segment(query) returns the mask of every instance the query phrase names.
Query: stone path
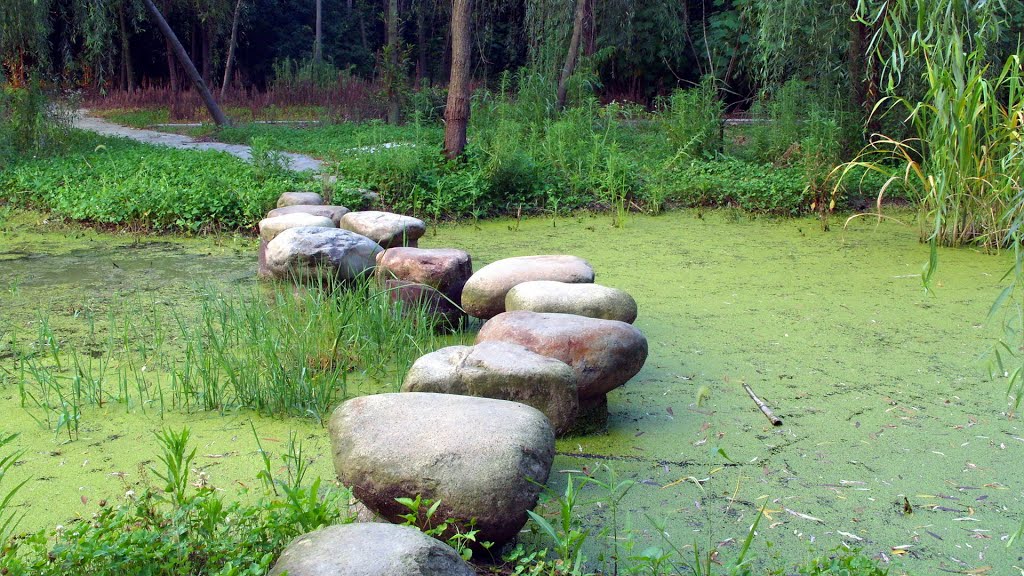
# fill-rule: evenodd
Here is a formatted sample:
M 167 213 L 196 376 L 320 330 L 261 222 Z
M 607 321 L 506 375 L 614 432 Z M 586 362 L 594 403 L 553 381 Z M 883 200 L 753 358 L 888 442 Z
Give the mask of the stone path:
M 82 109 L 77 112 L 73 125 L 76 128 L 108 136 L 122 137 L 145 143 L 180 149 L 203 150 L 213 150 L 226 152 L 246 161 L 252 161 L 251 147 L 244 145 L 197 141 L 188 136 L 122 126 L 88 115 L 88 110 Z M 306 171 L 321 172 L 324 163 L 314 158 L 296 153 L 282 152 L 281 154 L 289 160 L 288 168 L 297 172 Z

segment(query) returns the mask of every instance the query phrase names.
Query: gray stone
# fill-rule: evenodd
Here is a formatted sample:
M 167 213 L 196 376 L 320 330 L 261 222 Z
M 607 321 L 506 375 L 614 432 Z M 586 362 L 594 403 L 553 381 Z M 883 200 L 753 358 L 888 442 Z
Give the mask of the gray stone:
M 321 205 L 324 203 L 320 194 L 309 192 L 287 192 L 280 195 L 277 204 L 277 208 L 280 208 L 293 205 Z
M 523 310 L 537 312 L 548 312 L 572 314 L 594 318 L 616 320 L 632 324 L 637 317 L 637 303 L 626 291 L 596 284 L 569 283 L 550 281 L 531 281 L 515 285 L 506 295 L 505 304 L 506 311 Z
M 341 280 L 349 280 L 360 276 L 373 268 L 376 254 L 383 249 L 370 239 L 348 231 L 335 228 L 311 227 L 300 227 L 284 230 L 268 243 L 265 252 L 265 278 L 289 279 L 330 278 Z
M 456 249 L 425 249 L 409 247 L 395 247 L 378 254 L 376 273 L 379 280 L 396 279 L 423 284 L 439 291 L 457 305 L 461 305 L 461 296 L 464 285 L 472 274 L 472 265 L 470 255 L 464 251 Z
M 328 426 L 338 478 L 371 510 L 396 523 L 407 510 L 394 498 L 420 496 L 441 503 L 434 517 L 456 519 L 464 531 L 469 520 L 475 517 L 478 541 L 490 541 L 499 546 L 515 537 L 527 520 L 526 512 L 535 506 L 541 487 L 547 480 L 554 454 L 554 433 L 546 416 L 532 407 L 514 402 L 454 395 L 411 392 L 358 397 L 344 402 L 333 412 Z
M 281 232 L 287 229 L 307 226 L 314 227 L 336 228 L 336 226 L 330 218 L 322 216 L 317 216 L 305 213 L 293 213 L 265 218 L 260 221 L 258 225 L 261 240 L 268 242 L 272 240 Z
M 331 219 L 337 227 L 342 217 L 351 210 L 343 206 L 329 205 L 297 204 L 274 209 L 267 213 L 267 217 L 273 217 L 296 213 L 303 213 L 327 217 Z
M 557 435 L 563 435 L 573 428 L 578 410 L 579 401 L 577 396 L 576 375 L 572 368 L 558 360 L 534 353 L 520 345 L 496 341 L 482 343 L 475 346 L 450 346 L 420 357 L 407 372 L 402 388 L 402 392 L 431 392 L 474 396 L 513 401 L 533 406 L 545 414 L 551 422 Z
M 412 527 L 381 523 L 357 523 L 325 527 L 298 537 L 284 550 L 268 576 L 395 576 L 473 576 L 476 572 L 460 558 L 454 549 Z
M 577 373 L 577 385 L 581 405 L 589 405 L 596 399 L 626 382 L 640 371 L 648 355 L 648 343 L 641 331 L 625 322 L 592 318 L 568 314 L 514 311 L 501 314 L 486 322 L 480 330 L 476 339 L 477 344 L 490 341 L 505 341 L 519 344 L 536 353 L 558 359 L 570 365 Z
M 419 238 L 425 233 L 426 227 L 424 221 L 411 217 L 387 212 L 373 211 L 348 212 L 340 219 L 339 227 L 358 233 L 372 239 L 386 249 L 402 246 L 416 247 Z
M 469 315 L 483 319 L 491 318 L 505 311 L 505 299 L 508 291 L 514 286 L 523 282 L 539 280 L 550 280 L 571 283 L 590 283 L 594 281 L 594 271 L 587 261 L 579 257 L 567 255 L 540 255 L 509 258 L 491 263 L 478 270 L 467 282 L 463 290 L 462 305 Z

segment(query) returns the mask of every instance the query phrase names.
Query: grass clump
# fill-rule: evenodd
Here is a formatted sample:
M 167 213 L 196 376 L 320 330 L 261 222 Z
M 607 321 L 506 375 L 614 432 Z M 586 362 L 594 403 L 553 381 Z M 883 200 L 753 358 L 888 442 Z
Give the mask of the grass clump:
M 123 503 L 102 502 L 92 518 L 73 521 L 52 531 L 6 540 L 0 560 L 0 572 L 11 575 L 54 576 L 68 574 L 135 574 L 155 576 L 171 575 L 263 576 L 283 549 L 297 535 L 331 524 L 348 521 L 341 511 L 347 507 L 349 492 L 329 486 L 322 487 L 318 479 L 307 485 L 302 466 L 301 446 L 292 437 L 282 458 L 288 471 L 284 479 L 272 476 L 269 456 L 265 456 L 266 467 L 261 474 L 271 485 L 284 490 L 285 498 L 270 490 L 253 504 L 227 503 L 201 472 L 196 478 L 191 470 L 196 451 L 190 449 L 188 428 L 179 431 L 165 430 L 157 434 L 161 446 L 160 467 L 148 470 L 160 481 L 143 480 L 138 486 L 127 486 Z
M 74 131 L 67 137 L 68 153 L 46 158 L 22 158 L 0 176 L 0 194 L 18 204 L 45 208 L 62 217 L 105 225 L 130 224 L 157 231 L 198 232 L 249 227 L 270 209 L 279 195 L 287 191 L 312 189 L 313 183 L 308 177 L 280 170 L 264 170 L 224 153 L 187 151 L 153 146 Z
M 267 415 L 310 417 L 322 422 L 336 403 L 354 394 L 396 389 L 413 361 L 426 351 L 439 347 L 433 328 L 435 320 L 424 308 L 392 304 L 390 295 L 367 279 L 352 285 L 298 288 L 288 285 L 243 290 L 230 294 L 211 289 L 198 292 L 198 311 L 164 310 L 139 302 L 99 320 L 86 311 L 79 321 L 86 340 L 73 347 L 51 329 L 45 316 L 38 319 L 36 332 L 24 341 L 12 333 L 7 339 L 14 359 L 13 368 L 0 367 L 4 378 L 18 387 L 22 405 L 42 425 L 75 440 L 84 407 L 123 404 L 128 410 L 207 410 L 223 412 L 245 408 Z

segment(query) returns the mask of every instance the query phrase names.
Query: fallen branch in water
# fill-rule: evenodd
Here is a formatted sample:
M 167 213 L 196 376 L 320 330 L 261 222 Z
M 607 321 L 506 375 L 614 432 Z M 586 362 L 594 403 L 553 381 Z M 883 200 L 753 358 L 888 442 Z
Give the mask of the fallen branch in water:
M 743 387 L 761 411 L 769 420 L 773 426 L 780 426 L 783 424 L 782 420 L 775 415 L 771 409 L 759 398 L 756 395 L 746 383 L 742 383 Z

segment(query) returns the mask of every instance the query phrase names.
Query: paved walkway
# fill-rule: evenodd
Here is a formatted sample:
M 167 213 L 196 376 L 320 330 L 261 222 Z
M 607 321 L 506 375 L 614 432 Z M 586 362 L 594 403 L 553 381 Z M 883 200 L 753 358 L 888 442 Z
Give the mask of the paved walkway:
M 88 110 L 80 109 L 73 124 L 75 128 L 109 136 L 122 137 L 145 143 L 181 149 L 202 150 L 214 150 L 226 152 L 246 161 L 251 161 L 251 147 L 244 145 L 197 141 L 189 136 L 123 126 L 112 123 L 100 118 L 89 116 Z M 320 172 L 324 163 L 314 158 L 296 153 L 282 152 L 281 154 L 289 160 L 289 168 L 294 171 L 307 171 Z

